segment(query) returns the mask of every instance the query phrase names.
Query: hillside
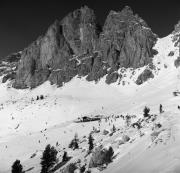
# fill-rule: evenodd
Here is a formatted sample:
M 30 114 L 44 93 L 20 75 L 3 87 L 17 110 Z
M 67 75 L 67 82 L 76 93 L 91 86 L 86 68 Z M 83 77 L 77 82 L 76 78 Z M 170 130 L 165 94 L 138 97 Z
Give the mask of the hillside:
M 81 166 L 85 164 L 89 165 L 91 154 L 87 155 L 88 144 L 87 137 L 94 127 L 101 131 L 97 133 L 93 133 L 94 143 L 97 148 L 100 144 L 105 147 L 112 146 L 114 153 L 114 157 L 112 161 L 102 172 L 109 173 L 123 172 L 124 173 L 146 173 L 161 173 L 180 172 L 179 160 L 180 156 L 180 140 L 179 125 L 180 119 L 178 106 L 180 99 L 178 91 L 180 90 L 179 55 L 179 30 L 177 24 L 174 32 L 165 38 L 159 38 L 154 34 L 143 20 L 136 15 L 127 7 L 118 13 L 111 11 L 108 16 L 102 31 L 99 35 L 95 35 L 94 28 L 96 23 L 91 10 L 86 7 L 69 14 L 59 23 L 57 20 L 48 30 L 45 36 L 41 37 L 27 48 L 15 56 L 11 62 L 7 57 L 1 62 L 2 72 L 0 87 L 0 149 L 1 153 L 0 160 L 0 173 L 11 172 L 11 165 L 16 159 L 20 159 L 25 171 L 32 173 L 40 173 L 40 160 L 44 148 L 48 144 L 55 146 L 58 151 L 58 156 L 59 160 L 56 164 L 58 168 L 55 172 L 63 172 L 63 169 L 70 163 L 76 163 L 80 158 L 81 162 L 76 164 Z M 70 39 L 74 33 L 71 29 L 71 25 L 79 14 L 82 20 L 78 26 L 82 26 L 86 30 L 87 38 L 81 40 L 82 44 L 79 47 Z M 82 123 L 76 123 L 73 121 L 79 117 L 85 116 L 92 117 L 90 116 L 102 115 L 102 119 L 100 125 L 98 121 Z M 141 130 L 128 126 L 124 118 L 127 114 L 132 115 L 131 124 L 137 122 L 139 118 L 143 119 L 143 123 Z M 68 145 L 73 138 L 76 132 L 80 141 L 80 148 L 77 150 L 68 149 Z M 157 115 L 154 121 L 151 120 L 147 121 L 143 118 L 143 110 L 145 106 L 149 106 L 151 115 Z M 64 166 L 60 167 L 63 151 L 68 151 L 68 155 L 72 157 Z M 68 28 L 67 31 L 71 35 L 65 35 L 65 31 L 59 32 L 59 26 L 62 22 Z M 119 143 L 123 135 L 128 135 L 131 139 L 123 144 Z M 104 136 L 104 130 L 111 131 L 114 124 L 117 130 L 109 136 L 110 132 Z M 112 44 L 110 50 L 103 39 L 109 39 Z M 99 71 L 101 68 L 106 71 L 96 79 L 95 76 L 99 75 Z M 95 43 L 89 42 L 89 37 L 94 38 L 97 42 L 97 48 Z M 159 104 L 162 104 L 164 113 L 159 114 Z M 90 168 L 92 173 L 99 172 L 99 168 Z M 86 24 L 91 22 L 93 31 L 89 30 Z M 116 23 L 121 19 L 125 21 L 125 24 Z M 154 124 L 161 124 L 161 127 L 156 129 Z M 86 49 L 90 50 L 88 54 L 83 54 Z M 124 36 L 123 40 L 118 40 L 123 34 Z M 114 46 L 120 45 L 121 50 Z M 68 71 L 73 67 L 75 71 Z M 151 138 L 155 131 L 155 138 Z M 98 56 L 99 52 L 105 55 Z M 110 76 L 115 73 L 117 77 Z M 118 56 L 113 54 L 118 51 Z M 107 66 L 101 65 L 107 62 Z M 111 23 L 115 23 L 114 28 Z M 82 17 L 85 13 L 86 18 Z M 105 120 L 109 117 L 108 121 Z

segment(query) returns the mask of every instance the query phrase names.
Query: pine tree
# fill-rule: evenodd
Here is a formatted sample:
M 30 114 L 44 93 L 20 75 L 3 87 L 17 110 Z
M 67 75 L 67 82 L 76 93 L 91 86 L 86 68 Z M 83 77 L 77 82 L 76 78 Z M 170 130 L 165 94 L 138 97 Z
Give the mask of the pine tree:
M 40 99 L 43 100 L 44 98 L 44 96 L 42 95 L 40 95 Z
M 13 163 L 12 168 L 12 173 L 22 173 L 23 172 L 23 168 L 20 162 L 20 160 L 17 160 Z
M 84 173 L 86 169 L 86 164 L 84 165 L 80 168 L 80 173 Z
M 65 151 L 63 155 L 62 162 L 67 162 L 68 160 L 67 152 Z
M 57 158 L 57 153 L 58 153 L 56 149 L 52 146 L 52 148 L 50 144 L 48 144 L 45 149 L 42 156 L 41 161 L 41 167 L 42 165 L 41 173 L 48 173 L 50 169 L 51 168 L 53 167 L 56 162 Z
M 79 146 L 78 141 L 79 143 L 78 135 L 79 134 L 75 133 L 73 144 L 73 148 L 74 150 L 79 148 Z
M 114 133 L 116 130 L 116 128 L 114 124 L 113 125 L 113 128 L 112 129 Z
M 150 108 L 149 110 L 149 108 L 145 106 L 144 111 L 143 109 L 144 114 L 143 114 L 145 118 L 148 117 L 149 117 Z
M 75 149 L 74 150 L 79 148 L 78 141 L 79 143 L 77 132 L 74 137 L 74 138 L 69 145 L 69 148 Z
M 91 151 L 94 147 L 93 140 L 94 140 L 91 133 L 90 134 L 88 139 L 89 141 L 88 140 L 89 147 L 89 151 Z
M 126 120 L 127 127 L 128 126 L 129 127 L 131 123 L 131 116 L 130 115 L 126 115 L 125 119 L 126 117 L 125 121 Z
M 107 154 L 107 158 L 108 162 L 111 162 L 112 160 L 112 158 L 114 154 L 113 148 L 111 147 L 109 147 L 109 150 Z
M 76 133 L 75 132 L 74 141 L 78 142 L 78 134 Z

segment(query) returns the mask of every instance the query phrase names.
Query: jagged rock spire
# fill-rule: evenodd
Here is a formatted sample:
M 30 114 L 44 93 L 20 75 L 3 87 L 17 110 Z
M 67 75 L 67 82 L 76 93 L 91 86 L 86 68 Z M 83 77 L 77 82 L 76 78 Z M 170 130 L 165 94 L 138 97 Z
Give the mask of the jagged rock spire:
M 64 82 L 69 82 L 74 76 L 88 76 L 85 78 L 89 81 L 93 80 L 97 81 L 106 74 L 107 76 L 107 83 L 115 82 L 120 77 L 117 71 L 120 67 L 130 68 L 128 67 L 136 68 L 141 67 L 150 63 L 153 56 L 153 52 L 152 48 L 156 40 L 156 37 L 149 28 L 146 27 L 145 23 L 141 18 L 134 14 L 130 7 L 126 6 L 121 12 L 117 12 L 111 11 L 107 17 L 103 30 L 100 36 L 97 34 L 96 19 L 94 11 L 86 6 L 85 6 L 69 14 L 60 21 L 56 21 L 53 25 L 50 26 L 46 34 L 38 39 L 22 52 L 21 60 L 19 63 L 15 81 L 14 87 L 19 88 L 31 87 L 32 88 L 37 86 L 48 80 L 53 84 L 56 84 L 62 86 Z
M 173 32 L 175 33 L 180 32 L 180 21 L 178 21 L 178 22 L 174 27 L 174 31 Z
M 133 12 L 131 8 L 132 7 L 126 6 L 122 9 L 121 14 L 132 15 L 133 15 Z

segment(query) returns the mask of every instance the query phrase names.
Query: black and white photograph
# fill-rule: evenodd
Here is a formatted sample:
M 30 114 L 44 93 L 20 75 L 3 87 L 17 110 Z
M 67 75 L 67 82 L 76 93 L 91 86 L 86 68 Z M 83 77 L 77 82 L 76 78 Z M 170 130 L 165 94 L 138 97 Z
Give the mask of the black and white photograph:
M 3 0 L 0 4 L 0 173 L 180 173 L 180 1 L 174 0 L 168 1 L 162 0 L 52 0 Z

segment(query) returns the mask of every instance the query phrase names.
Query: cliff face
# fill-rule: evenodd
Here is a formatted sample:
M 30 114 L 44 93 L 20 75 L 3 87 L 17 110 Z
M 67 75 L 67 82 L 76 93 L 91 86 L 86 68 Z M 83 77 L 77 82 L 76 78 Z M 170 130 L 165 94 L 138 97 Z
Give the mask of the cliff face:
M 106 20 L 101 38 L 101 46 L 103 50 L 103 56 L 105 56 L 110 66 L 119 66 L 127 68 L 128 67 L 138 68 L 148 64 L 153 56 L 152 46 L 153 46 L 156 40 L 156 37 L 144 21 L 136 15 L 133 15 L 133 14 L 132 10 L 128 7 L 126 7 L 119 13 L 111 11 Z
M 0 62 L 0 76 L 3 76 L 2 83 L 4 83 L 8 80 L 12 80 L 15 79 L 16 75 L 17 65 L 21 57 L 21 52 L 17 52 L 19 53 L 14 53 L 9 55 L 9 56 L 6 57 L 1 59 Z
M 23 51 L 18 66 L 13 86 L 16 88 L 24 88 L 29 87 L 33 88 L 48 80 L 53 84 L 57 84 L 58 86 L 62 86 L 64 82 L 67 82 L 77 75 L 80 76 L 85 76 L 88 81 L 96 80 L 97 81 L 102 77 L 107 74 L 106 81 L 109 84 L 116 81 L 119 78 L 118 69 L 122 67 L 129 68 L 127 67 L 138 68 L 151 63 L 154 52 L 152 48 L 156 41 L 156 36 L 142 19 L 136 15 L 135 16 L 129 7 L 125 7 L 121 12 L 110 12 L 106 20 L 101 32 L 96 22 L 96 19 L 93 11 L 87 7 L 84 7 L 69 14 L 61 21 L 55 21 L 53 25 L 51 25 L 45 35 L 40 37 L 25 49 Z

